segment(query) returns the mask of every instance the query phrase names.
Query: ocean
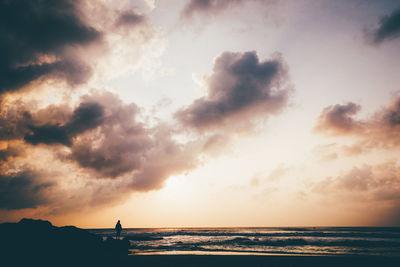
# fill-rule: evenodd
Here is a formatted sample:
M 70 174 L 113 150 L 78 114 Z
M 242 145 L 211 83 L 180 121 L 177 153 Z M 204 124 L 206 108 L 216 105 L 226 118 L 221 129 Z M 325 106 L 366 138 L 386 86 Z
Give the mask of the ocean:
M 145 229 L 133 228 L 123 229 L 120 237 L 129 239 L 131 247 L 130 254 L 142 255 L 147 254 L 184 254 L 233 255 L 237 254 L 252 255 L 334 255 L 349 256 L 357 255 L 370 256 L 400 256 L 400 227 L 316 227 L 294 228 L 287 228 L 153 228 Z M 115 236 L 115 229 L 87 229 L 92 233 L 100 236 L 104 239 Z

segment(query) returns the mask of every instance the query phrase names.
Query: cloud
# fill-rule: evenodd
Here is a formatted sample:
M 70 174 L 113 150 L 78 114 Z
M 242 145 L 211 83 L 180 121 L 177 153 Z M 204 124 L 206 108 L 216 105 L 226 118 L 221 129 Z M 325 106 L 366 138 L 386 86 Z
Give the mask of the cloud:
M 72 146 L 72 138 L 88 130 L 93 129 L 100 125 L 103 120 L 104 111 L 102 106 L 97 103 L 91 102 L 85 102 L 80 104 L 78 108 L 73 113 L 68 123 L 64 125 L 54 124 L 47 124 L 39 126 L 29 125 L 30 133 L 25 134 L 24 140 L 29 143 L 35 145 L 42 143 L 45 144 L 52 144 L 59 143 L 68 146 Z
M 146 17 L 143 15 L 139 14 L 134 11 L 124 11 L 117 20 L 116 23 L 117 26 L 135 26 L 140 24 L 146 21 Z
M 82 96 L 78 107 L 73 110 L 61 104 L 58 108 L 53 105 L 29 114 L 18 134 L 13 136 L 14 140 L 23 140 L 27 143 L 35 146 L 41 144 L 66 146 L 70 148 L 58 154 L 61 160 L 73 163 L 92 174 L 94 178 L 109 178 L 118 179 L 122 177 L 130 181 L 131 190 L 151 190 L 160 188 L 165 180 L 171 175 L 181 173 L 196 167 L 199 155 L 218 144 L 211 145 L 208 137 L 194 142 L 180 143 L 174 140 L 175 131 L 172 126 L 161 123 L 152 127 L 148 127 L 140 121 L 140 109 L 134 104 L 125 104 L 115 95 L 106 91 L 98 91 L 92 94 Z M 4 160 L 12 155 L 13 150 L 1 150 Z M 24 112 L 24 109 L 20 108 L 11 113 Z M 15 119 L 13 123 L 22 123 Z M 15 129 L 10 123 L 9 128 Z M 20 114 L 15 117 L 20 118 Z
M 323 162 L 324 161 L 329 161 L 334 160 L 338 158 L 338 145 L 335 143 L 331 143 L 327 144 L 323 144 L 317 145 L 313 148 L 312 152 L 317 156 L 319 161 Z
M 2 110 L 3 116 L 0 117 L 0 140 L 17 140 L 23 138 L 26 142 L 34 145 L 41 144 L 55 144 L 57 143 L 69 146 L 72 144 L 72 138 L 88 130 L 96 127 L 102 122 L 103 116 L 103 108 L 96 103 L 86 102 L 81 104 L 72 113 L 70 108 L 65 106 L 57 107 L 53 105 L 41 110 L 34 112 L 27 112 L 28 106 L 23 105 Z
M 79 106 L 73 113 L 71 120 L 66 126 L 69 132 L 73 134 L 77 134 L 85 132 L 86 130 L 95 128 L 103 122 L 104 118 L 104 108 L 96 102 L 82 102 Z
M 33 153 L 40 158 L 29 158 L 28 152 L 25 158 L 19 158 L 18 160 L 10 159 L 6 162 L 3 162 L 6 166 L 0 169 L 0 210 L 19 210 L 23 209 L 24 214 L 29 209 L 34 210 L 36 216 L 45 216 L 63 214 L 73 211 L 81 211 L 96 206 L 100 206 L 109 205 L 125 199 L 132 190 L 127 184 L 127 179 L 105 180 L 99 180 L 93 179 L 87 174 L 72 165 L 61 162 L 56 158 L 50 156 L 47 152 L 39 153 L 37 151 Z M 22 167 L 18 167 L 19 171 L 14 171 L 15 165 L 21 165 L 22 162 Z M 51 162 L 51 168 L 48 166 L 50 160 Z
M 32 119 L 30 114 L 26 108 L 22 106 L 15 106 L 6 110 L 2 105 L 0 108 L 0 141 L 17 139 L 23 137 L 26 131 L 27 125 Z
M 189 21 L 196 17 L 201 18 L 206 18 L 208 19 L 215 16 L 227 11 L 227 10 L 232 9 L 243 6 L 251 2 L 256 2 L 267 7 L 267 9 L 275 8 L 279 2 L 272 0 L 188 0 L 182 10 L 180 15 L 183 20 Z M 266 13 L 269 15 L 274 15 L 271 13 Z
M 138 169 L 145 157 L 146 152 L 152 145 L 152 141 L 150 137 L 150 131 L 144 127 L 142 123 L 138 122 L 139 108 L 134 104 L 123 104 L 121 100 L 111 93 L 105 92 L 101 92 L 91 95 L 87 95 L 82 98 L 83 102 L 96 103 L 104 109 L 104 117 L 99 117 L 101 122 L 95 131 L 90 132 L 77 137 L 71 149 L 70 159 L 75 161 L 83 167 L 94 171 L 102 177 L 116 177 L 122 174 Z
M 106 92 L 86 97 L 87 100 L 95 101 L 103 106 L 106 115 L 101 125 L 94 131 L 77 137 L 67 158 L 77 163 L 82 167 L 91 171 L 99 178 L 117 178 L 123 176 L 130 181 L 131 190 L 147 191 L 161 188 L 164 182 L 169 176 L 185 172 L 197 166 L 197 159 L 204 141 L 180 144 L 174 140 L 175 132 L 171 126 L 162 123 L 150 128 L 138 121 L 140 114 L 139 108 L 133 104 L 124 104 L 113 94 Z
M 193 16 L 201 14 L 202 15 L 211 14 L 215 14 L 221 12 L 226 9 L 242 3 L 246 1 L 240 0 L 190 0 L 185 6 L 182 11 L 181 14 L 182 17 L 188 19 L 192 18 Z
M 89 86 L 81 86 L 72 93 L 68 90 L 55 93 L 56 104 L 49 104 L 54 95 L 44 97 L 43 88 L 47 85 L 62 89 L 66 88 L 64 81 L 73 86 L 87 82 L 90 76 L 90 88 L 95 87 L 105 79 L 110 79 L 121 74 L 134 71 L 140 67 L 147 70 L 152 68 L 153 60 L 163 52 L 163 36 L 150 22 L 146 16 L 131 10 L 122 4 L 117 7 L 111 2 L 92 3 L 88 1 L 32 1 L 4 1 L 0 3 L 0 32 L 3 36 L 0 40 L 0 76 L 8 79 L 0 79 L 0 163 L 0 210 L 31 209 L 59 214 L 96 205 L 108 205 L 124 199 L 133 191 L 158 190 L 171 175 L 184 173 L 196 167 L 205 141 L 177 142 L 175 127 L 167 124 L 147 125 L 140 108 L 134 103 L 126 104 L 114 94 L 100 89 L 93 89 L 87 94 Z M 30 92 L 19 90 L 29 85 Z
M 23 150 L 20 144 L 11 142 L 1 142 L 0 140 L 0 163 L 9 161 L 10 158 L 14 158 L 18 156 L 23 154 Z
M 133 73 L 140 70 L 150 76 L 149 72 L 155 72 L 157 68 L 161 68 L 162 65 L 159 59 L 165 47 L 165 37 L 163 32 L 158 28 L 153 25 L 147 15 L 141 12 L 140 5 L 127 1 L 121 1 L 117 4 L 113 1 L 100 1 L 94 5 L 91 1 L 82 1 L 79 6 L 80 10 L 84 15 L 85 20 L 89 25 L 93 25 L 96 29 L 102 33 L 101 40 L 83 51 L 79 51 L 79 56 L 89 63 L 93 70 L 93 75 L 90 81 L 95 87 L 99 87 L 103 86 L 104 82 L 128 73 Z
M 386 15 L 380 19 L 376 29 L 373 32 L 372 39 L 373 37 L 373 42 L 376 44 L 381 43 L 385 41 L 394 39 L 400 37 L 400 9 L 393 11 L 390 15 Z
M 65 80 L 72 85 L 85 82 L 91 74 L 91 69 L 87 64 L 74 55 L 66 52 L 68 47 L 84 46 L 100 38 L 102 34 L 86 24 L 80 19 L 76 4 L 71 1 L 65 0 L 57 1 L 43 0 L 23 1 L 17 0 L 15 1 L 1 1 L 0 6 L 0 36 L 0 55 L 2 59 L 0 63 L 0 76 L 5 78 L 0 79 L 0 93 L 16 90 L 41 77 L 48 75 Z
M 202 150 L 203 142 L 202 140 L 180 144 L 173 140 L 173 132 L 168 126 L 164 127 L 162 126 L 157 128 L 154 137 L 154 141 L 156 142 L 149 150 L 143 165 L 136 174 L 130 185 L 134 190 L 143 191 L 147 191 L 162 188 L 166 180 L 171 176 L 180 174 L 184 174 L 197 167 Z
M 102 1 L 94 5 L 89 1 L 78 1 L 62 0 L 58 1 L 44 0 L 35 0 L 29 1 L 17 0 L 15 1 L 1 1 L 0 6 L 0 33 L 2 37 L 0 41 L 0 77 L 7 77 L 0 80 L 0 94 L 7 92 L 14 92 L 29 85 L 29 88 L 44 85 L 46 81 L 66 82 L 69 87 L 74 87 L 90 82 L 97 82 L 102 79 L 109 79 L 127 72 L 136 70 L 142 63 L 150 65 L 150 61 L 159 56 L 163 40 L 160 32 L 152 25 L 146 16 L 130 9 L 128 3 L 121 3 L 117 6 L 111 1 Z M 57 83 L 58 87 L 66 87 L 63 83 Z
M 174 116 L 186 126 L 192 127 L 198 129 L 221 127 L 228 124 L 234 125 L 246 120 L 261 116 L 265 118 L 269 115 L 279 112 L 286 106 L 288 97 L 290 90 L 287 86 L 288 76 L 287 69 L 280 55 L 275 55 L 272 59 L 268 60 L 260 61 L 255 51 L 241 53 L 225 52 L 216 58 L 213 69 L 213 73 L 208 79 L 207 83 L 208 95 L 196 100 L 189 106 L 177 112 Z
M 145 157 L 147 149 L 154 145 L 151 139 L 152 130 L 146 129 L 142 123 L 138 122 L 139 108 L 134 104 L 125 104 L 114 94 L 104 91 L 100 91 L 91 95 L 85 95 L 81 97 L 79 106 L 74 110 L 64 105 L 57 106 L 52 105 L 38 111 L 29 113 L 25 111 L 25 107 L 8 110 L 8 115 L 0 123 L 4 124 L 2 137 L 6 140 L 10 138 L 17 140 L 23 139 L 27 143 L 34 145 L 44 144 L 51 145 L 62 145 L 70 147 L 70 153 L 67 157 L 71 160 L 78 163 L 81 167 L 93 170 L 102 177 L 116 177 L 124 173 L 137 169 Z
M 200 156 L 205 150 L 206 138 L 182 143 L 175 140 L 176 129 L 170 125 L 162 123 L 149 128 L 141 121 L 140 109 L 134 104 L 125 104 L 115 95 L 109 92 L 98 90 L 80 98 L 80 103 L 74 110 L 62 104 L 58 106 L 52 105 L 32 113 L 19 136 L 7 141 L 6 146 L 0 143 L 0 186 L 18 199 L 22 194 L 21 202 L 26 204 L 12 204 L 17 201 L 8 194 L 4 196 L 4 204 L 0 209 L 39 208 L 57 214 L 92 206 L 107 205 L 123 200 L 133 192 L 155 190 L 160 189 L 170 176 L 188 172 L 198 165 Z M 29 129 L 31 123 L 41 123 L 33 129 Z M 11 170 L 22 175 L 7 175 Z M 25 112 L 22 107 L 13 111 Z M 50 167 L 44 162 L 52 162 Z M 39 146 L 44 143 L 48 146 Z M 31 194 L 26 193 L 29 189 Z
M 66 145 L 70 145 L 70 139 L 67 134 L 66 128 L 62 126 L 56 125 L 44 125 L 39 127 L 31 126 L 29 127 L 32 132 L 32 133 L 26 135 L 24 139 L 27 142 L 34 145 L 42 143 L 45 144 L 49 144 L 58 143 Z
M 0 209 L 5 209 L 10 210 L 14 209 L 35 208 L 41 205 L 48 204 L 49 200 L 47 196 L 48 190 L 54 185 L 49 182 L 42 182 L 38 181 L 38 175 L 31 171 L 26 171 L 7 175 L 0 174 Z
M 400 166 L 395 162 L 388 162 L 378 165 L 364 165 L 360 167 L 355 167 L 346 172 L 341 175 L 334 177 L 328 177 L 313 185 L 311 191 L 322 194 L 326 197 L 333 196 L 338 202 L 343 201 L 359 202 L 378 211 L 382 211 L 386 214 L 380 223 L 387 225 L 395 225 L 399 223 L 400 214 L 398 208 L 400 204 Z
M 387 124 L 388 126 L 395 127 L 400 125 L 400 96 L 394 98 L 388 106 L 381 111 L 378 115 L 381 119 L 383 123 Z
M 343 105 L 338 104 L 326 107 L 322 112 L 314 129 L 316 131 L 334 135 L 337 134 L 343 134 L 356 131 L 361 128 L 360 122 L 353 120 L 352 116 L 356 115 L 361 109 L 361 106 L 351 102 Z
M 279 166 L 272 170 L 266 178 L 269 181 L 275 181 L 279 179 L 283 176 L 287 174 L 291 169 L 291 168 L 286 166 L 282 164 L 279 165 Z
M 327 106 L 322 112 L 318 120 L 314 129 L 318 133 L 333 136 L 347 136 L 356 140 L 354 144 L 342 146 L 339 150 L 348 155 L 354 155 L 366 152 L 369 150 L 378 148 L 383 149 L 390 149 L 400 146 L 400 140 L 399 134 L 400 128 L 400 96 L 396 96 L 388 105 L 382 108 L 367 119 L 359 120 L 353 118 L 362 107 L 353 103 L 342 105 Z M 335 147 L 336 153 L 338 152 L 337 147 Z

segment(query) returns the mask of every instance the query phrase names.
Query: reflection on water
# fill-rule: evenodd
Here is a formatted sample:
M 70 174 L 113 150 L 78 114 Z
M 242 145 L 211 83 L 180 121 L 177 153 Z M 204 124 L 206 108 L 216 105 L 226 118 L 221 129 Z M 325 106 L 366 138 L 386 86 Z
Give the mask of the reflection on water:
M 225 255 L 239 254 L 262 255 L 269 254 L 290 255 L 371 255 L 400 256 L 400 228 L 391 227 L 314 227 L 312 228 L 170 228 L 148 229 L 124 229 L 122 236 L 130 240 L 132 254 L 221 254 Z M 104 237 L 115 236 L 114 229 L 92 229 L 91 232 Z

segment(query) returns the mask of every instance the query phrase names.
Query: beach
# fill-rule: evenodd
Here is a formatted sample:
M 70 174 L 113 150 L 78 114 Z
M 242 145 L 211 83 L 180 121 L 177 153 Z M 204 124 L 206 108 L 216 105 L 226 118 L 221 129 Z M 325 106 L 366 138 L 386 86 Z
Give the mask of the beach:
M 85 230 L 72 226 L 56 227 L 48 221 L 23 219 L 17 223 L 0 223 L 0 255 L 5 266 L 104 266 L 128 267 L 145 266 L 305 266 L 396 266 L 400 263 L 398 235 L 398 228 L 234 228 L 168 228 L 146 229 L 134 228 L 124 231 L 121 238 L 112 237 L 112 229 Z

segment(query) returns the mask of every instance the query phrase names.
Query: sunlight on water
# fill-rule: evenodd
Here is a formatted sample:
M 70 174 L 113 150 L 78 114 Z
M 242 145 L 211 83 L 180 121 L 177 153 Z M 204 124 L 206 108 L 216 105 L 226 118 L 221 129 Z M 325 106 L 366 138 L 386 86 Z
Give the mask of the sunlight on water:
M 180 254 L 233 255 L 233 254 L 250 255 L 371 255 L 400 256 L 400 228 L 347 227 L 322 228 L 172 228 L 150 229 L 125 229 L 122 236 L 130 241 L 131 246 L 130 254 L 171 254 L 175 255 Z M 106 238 L 114 235 L 114 229 L 98 229 L 89 231 Z

